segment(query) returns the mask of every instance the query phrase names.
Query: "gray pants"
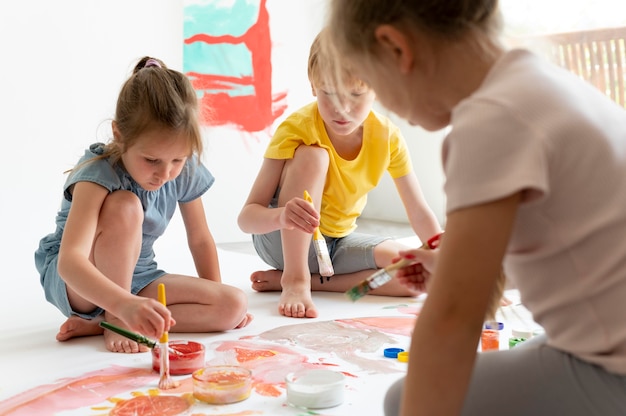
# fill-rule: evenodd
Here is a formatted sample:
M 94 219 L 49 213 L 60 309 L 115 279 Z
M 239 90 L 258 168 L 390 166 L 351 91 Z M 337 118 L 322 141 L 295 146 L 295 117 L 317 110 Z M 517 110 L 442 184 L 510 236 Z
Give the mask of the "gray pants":
M 517 346 L 509 351 L 479 353 L 476 362 L 462 412 L 462 416 L 545 416 L 622 416 L 626 415 L 626 376 L 612 374 L 597 366 L 580 360 L 569 354 L 547 346 L 545 336 L 541 335 Z M 401 396 L 404 382 L 403 378 L 393 384 L 388 391 L 384 403 L 385 416 L 395 416 L 399 414 Z

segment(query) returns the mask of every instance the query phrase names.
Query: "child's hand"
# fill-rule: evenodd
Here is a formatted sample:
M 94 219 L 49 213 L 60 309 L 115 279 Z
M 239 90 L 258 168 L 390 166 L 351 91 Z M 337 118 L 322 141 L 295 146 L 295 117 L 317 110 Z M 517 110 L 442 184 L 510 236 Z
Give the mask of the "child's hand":
M 314 229 L 319 226 L 319 214 L 311 203 L 301 198 L 294 197 L 286 203 L 280 217 L 281 228 L 290 230 L 294 230 L 296 229 L 310 234 L 313 233 Z
M 437 251 L 420 249 L 415 249 L 411 250 L 404 250 L 399 252 L 399 257 L 394 259 L 394 263 L 403 258 L 413 261 L 413 263 L 398 270 L 395 275 L 399 282 L 413 290 L 417 290 L 421 292 L 426 292 L 428 283 L 437 258 Z
M 121 309 L 118 317 L 126 323 L 131 330 L 150 338 L 157 339 L 161 337 L 164 332 L 168 332 L 175 323 L 168 308 L 163 305 L 155 299 L 138 296 L 134 296 L 134 299 L 130 302 L 125 302 Z

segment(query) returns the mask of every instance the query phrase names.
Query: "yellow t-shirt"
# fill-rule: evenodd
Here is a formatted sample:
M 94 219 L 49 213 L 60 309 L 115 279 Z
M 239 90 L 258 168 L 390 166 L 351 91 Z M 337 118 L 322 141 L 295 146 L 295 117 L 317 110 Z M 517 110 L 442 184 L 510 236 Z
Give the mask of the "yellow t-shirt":
M 367 193 L 377 186 L 384 173 L 388 171 L 392 178 L 402 177 L 412 172 L 412 163 L 403 137 L 398 127 L 385 117 L 371 110 L 363 125 L 363 141 L 360 153 L 354 160 L 343 160 L 336 152 L 327 134 L 324 123 L 318 111 L 316 101 L 294 112 L 279 125 L 266 150 L 264 157 L 271 159 L 291 159 L 299 145 L 316 145 L 329 151 L 330 162 L 322 199 L 321 210 L 320 231 L 325 235 L 338 238 L 350 234 L 356 227 L 356 220 L 362 212 L 367 202 Z

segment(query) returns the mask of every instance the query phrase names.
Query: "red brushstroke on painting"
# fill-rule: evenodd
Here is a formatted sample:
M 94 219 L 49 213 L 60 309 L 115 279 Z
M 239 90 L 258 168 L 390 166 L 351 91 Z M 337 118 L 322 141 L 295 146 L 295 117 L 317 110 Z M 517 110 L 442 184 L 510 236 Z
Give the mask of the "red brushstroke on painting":
M 411 317 L 367 317 L 369 318 L 340 319 L 336 321 L 350 327 L 362 329 L 374 329 L 381 332 L 406 336 L 410 337 L 415 324 L 415 318 Z
M 109 368 L 87 373 L 78 377 L 62 379 L 54 383 L 36 387 L 0 402 L 0 415 L 17 416 L 40 414 L 52 414 L 89 407 L 94 411 L 107 411 L 114 416 L 137 415 L 157 415 L 168 416 L 191 411 L 191 415 L 201 415 L 192 411 L 195 404 L 191 377 L 180 378 L 180 386 L 164 394 L 156 388 L 159 375 L 150 369 L 115 366 Z M 281 397 L 285 391 L 285 377 L 288 372 L 321 367 L 339 367 L 327 356 L 320 356 L 315 363 L 308 360 L 314 357 L 293 348 L 291 343 L 284 344 L 285 339 L 292 339 L 293 328 L 302 325 L 291 325 L 271 330 L 283 345 L 269 345 L 265 342 L 246 341 L 244 337 L 236 341 L 220 341 L 210 348 L 216 355 L 206 365 L 221 365 L 225 364 L 240 365 L 252 370 L 254 393 L 266 397 Z M 370 334 L 384 332 L 410 336 L 416 317 L 367 317 L 331 321 L 339 325 L 335 330 L 361 331 Z M 254 410 L 238 413 L 229 413 L 222 416 L 240 416 L 260 414 Z M 325 349 L 318 350 L 318 343 L 301 345 L 323 355 Z M 358 378 L 357 374 L 339 370 L 348 377 Z M 128 400 L 114 396 L 130 393 L 132 397 Z M 322 337 L 329 334 L 332 326 L 321 332 Z M 376 369 L 375 360 L 369 360 L 370 369 Z M 138 392 L 150 385 L 149 394 Z M 335 361 L 340 354 L 335 350 L 331 358 Z M 368 342 L 369 336 L 355 342 Z M 112 403 L 112 406 L 101 406 L 102 402 Z M 348 350 L 349 357 L 353 355 L 353 350 Z M 317 327 L 325 323 L 316 323 Z
M 141 396 L 119 401 L 111 411 L 108 416 L 134 416 L 138 415 L 145 416 L 173 416 L 178 415 L 190 408 L 194 402 L 193 395 L 186 395 L 182 397 L 176 396 Z
M 224 90 L 226 85 L 252 85 L 255 91 L 254 95 L 231 96 L 225 92 L 214 94 L 206 94 L 200 99 L 202 110 L 202 122 L 209 125 L 218 125 L 233 124 L 241 127 L 244 131 L 253 132 L 261 131 L 268 128 L 286 109 L 286 92 L 272 95 L 271 70 L 271 42 L 269 30 L 269 14 L 265 6 L 267 0 L 260 0 L 258 20 L 243 35 L 238 37 L 229 35 L 217 36 L 212 36 L 205 34 L 198 34 L 185 39 L 185 43 L 204 42 L 208 44 L 244 44 L 251 51 L 253 75 L 241 77 L 206 74 L 193 72 L 187 73 L 195 89 L 201 91 L 216 89 Z
M 54 384 L 42 385 L 19 394 L 3 402 L 0 407 L 0 414 L 8 416 L 30 416 L 38 414 L 55 414 L 59 412 L 84 407 L 104 400 L 111 396 L 139 388 L 148 384 L 156 382 L 158 375 L 148 369 L 140 369 L 115 366 L 111 368 L 100 370 L 85 374 L 75 378 L 63 379 Z

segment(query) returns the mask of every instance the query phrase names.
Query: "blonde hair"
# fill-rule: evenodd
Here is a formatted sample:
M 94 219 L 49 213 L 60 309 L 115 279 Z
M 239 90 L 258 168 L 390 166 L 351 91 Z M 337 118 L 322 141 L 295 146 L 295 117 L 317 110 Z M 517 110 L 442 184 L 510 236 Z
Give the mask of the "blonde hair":
M 338 53 L 336 57 L 340 58 L 347 54 L 357 54 L 367 56 L 372 53 L 375 42 L 374 30 L 380 25 L 389 24 L 420 31 L 442 39 L 454 40 L 472 34 L 481 42 L 480 38 L 487 38 L 492 41 L 497 41 L 502 25 L 502 21 L 497 0 L 331 0 L 329 20 L 328 24 L 330 35 Z
M 353 72 L 346 62 L 334 59 L 331 50 L 326 47 L 328 43 L 325 38 L 330 35 L 328 29 L 322 29 L 315 38 L 311 45 L 309 54 L 308 65 L 308 78 L 312 85 L 316 87 L 326 86 L 341 87 L 345 89 L 356 86 L 358 87 L 365 86 L 369 88 L 367 84 L 355 76 Z

